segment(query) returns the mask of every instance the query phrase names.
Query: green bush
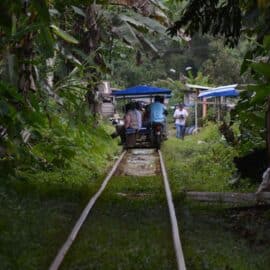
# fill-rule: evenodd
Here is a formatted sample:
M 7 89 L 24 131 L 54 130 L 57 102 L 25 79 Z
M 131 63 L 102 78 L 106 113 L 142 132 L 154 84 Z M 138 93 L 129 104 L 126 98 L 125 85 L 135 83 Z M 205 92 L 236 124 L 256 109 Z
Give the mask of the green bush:
M 168 171 L 172 184 L 176 186 L 174 190 L 219 191 L 229 190 L 230 188 L 229 181 L 236 170 L 233 161 L 234 156 L 238 153 L 230 146 L 226 142 L 219 133 L 217 125 L 209 124 L 201 132 L 196 135 L 186 137 L 184 141 L 174 138 L 166 142 L 163 149 L 166 158 Z
M 29 93 L 27 101 L 20 92 L 13 86 L 0 80 L 0 92 L 1 96 L 0 107 L 0 176 L 7 177 L 10 175 L 16 175 L 16 172 L 22 170 L 50 170 L 58 168 L 63 169 L 69 168 L 74 160 L 77 156 L 84 155 L 88 165 L 92 163 L 92 168 L 96 170 L 95 162 L 99 159 L 104 159 L 103 154 L 110 147 L 114 147 L 109 136 L 102 125 L 94 128 L 94 121 L 84 99 L 85 89 L 81 89 L 73 88 L 66 91 L 69 95 L 62 95 L 63 100 L 63 104 L 58 104 L 52 97 L 44 96 L 41 97 L 35 93 Z M 89 156 L 89 150 L 92 156 Z

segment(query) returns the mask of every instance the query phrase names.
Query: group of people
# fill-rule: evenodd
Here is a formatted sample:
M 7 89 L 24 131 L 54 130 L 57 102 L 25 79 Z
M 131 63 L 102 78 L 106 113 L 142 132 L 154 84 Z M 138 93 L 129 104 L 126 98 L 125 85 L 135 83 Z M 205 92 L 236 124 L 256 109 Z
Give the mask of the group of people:
M 137 130 L 141 128 L 142 126 L 142 111 L 140 103 L 136 102 L 134 102 L 126 105 L 125 108 L 124 125 L 125 129 L 129 129 L 128 128 Z
M 139 130 L 143 127 L 147 128 L 148 127 L 153 124 L 160 123 L 165 126 L 167 110 L 164 104 L 164 97 L 160 96 L 156 96 L 154 99 L 154 102 L 144 107 L 138 102 L 132 102 L 127 104 L 124 109 L 125 113 L 124 118 L 124 125 L 115 127 L 117 128 L 116 133 L 112 134 L 112 137 L 120 136 L 122 144 L 125 140 L 127 131 L 132 130 L 130 131 L 135 131 Z
M 116 132 L 111 136 L 113 137 L 120 136 L 122 143 L 125 143 L 126 135 L 127 131 L 137 131 L 144 127 L 146 128 L 154 124 L 159 123 L 163 125 L 165 133 L 166 133 L 166 118 L 167 112 L 166 108 L 164 104 L 164 97 L 160 96 L 156 96 L 153 103 L 143 107 L 141 103 L 137 102 L 132 102 L 127 104 L 124 109 L 125 114 L 124 117 L 124 126 L 116 126 Z M 188 112 L 187 111 L 182 104 L 176 105 L 173 117 L 175 119 L 176 133 L 176 137 L 180 139 L 184 139 L 185 134 L 185 130 L 186 120 L 188 116 Z

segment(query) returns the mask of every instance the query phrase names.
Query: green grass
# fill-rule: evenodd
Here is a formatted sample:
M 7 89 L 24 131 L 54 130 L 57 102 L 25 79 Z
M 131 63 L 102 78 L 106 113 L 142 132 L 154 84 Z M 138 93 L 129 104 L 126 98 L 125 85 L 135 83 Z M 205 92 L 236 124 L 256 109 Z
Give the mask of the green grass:
M 108 136 L 100 131 L 93 135 L 91 139 L 95 141 L 97 145 L 84 142 L 77 145 L 77 153 L 74 159 L 70 160 L 70 167 L 64 169 L 56 168 L 45 171 L 34 169 L 26 169 L 18 171 L 16 177 L 0 179 L 0 270 L 44 270 L 48 268 L 58 249 L 66 238 L 73 226 L 83 208 L 90 197 L 96 192 L 107 169 L 115 160 L 115 153 L 119 150 L 115 143 Z
M 182 190 L 207 191 L 254 191 L 255 187 L 244 184 L 236 188 L 230 185 L 229 182 L 235 170 L 233 163 L 233 158 L 237 153 L 232 147 L 228 146 L 218 133 L 217 126 L 210 125 L 194 136 L 187 136 L 184 141 L 179 140 L 172 138 L 166 142 L 163 147 L 163 151 L 174 196 L 176 211 L 180 226 L 182 242 L 187 265 L 187 269 L 198 270 L 255 270 L 268 270 L 270 263 L 270 253 L 268 248 L 270 241 L 270 220 L 269 218 L 270 210 L 266 210 L 259 214 L 251 210 L 235 211 L 228 208 L 233 206 L 225 206 L 219 203 L 215 204 L 197 203 L 183 200 Z
M 186 137 L 185 141 L 180 141 L 173 138 L 166 142 L 163 148 L 173 191 L 177 217 L 179 221 L 184 252 L 188 270 L 226 270 L 230 269 L 241 270 L 268 270 L 270 264 L 269 243 L 270 227 L 269 210 L 256 215 L 252 212 L 236 212 L 218 204 L 203 204 L 186 201 L 181 193 L 181 189 L 215 191 L 234 190 L 227 182 L 235 170 L 232 163 L 234 152 L 219 136 L 214 126 L 210 126 L 197 135 Z M 0 270 L 44 270 L 48 268 L 58 250 L 65 240 L 88 200 L 98 189 L 107 167 L 115 160 L 114 153 L 118 148 L 109 138 L 95 138 L 98 148 L 84 149 L 78 152 L 70 167 L 64 170 L 41 171 L 25 170 L 19 172 L 17 178 L 0 180 Z M 167 270 L 176 269 L 171 233 L 166 201 L 161 176 L 155 177 L 114 177 L 97 203 L 78 236 L 78 240 L 74 243 L 63 264 L 61 270 L 114 269 L 162 269 Z
M 175 261 L 166 201 L 164 195 L 161 177 L 114 177 L 106 190 L 94 208 L 92 213 L 84 226 L 82 231 L 67 257 L 61 269 L 126 269 L 124 270 L 133 269 L 176 269 Z
M 14 193 L 9 193 L 1 188 L 1 198 L 0 202 L 1 206 L 0 214 L 1 218 L 0 225 L 0 269 L 23 269 L 28 270 L 33 269 L 47 269 L 50 261 L 53 257 L 57 248 L 64 239 L 65 234 L 69 230 L 79 211 L 80 205 L 78 202 L 65 200 L 59 198 L 42 200 L 38 195 L 34 196 L 27 195 L 21 196 Z
M 235 191 L 235 188 L 230 185 L 230 180 L 232 179 L 236 169 L 233 163 L 233 159 L 238 153 L 221 138 L 216 125 L 210 124 L 196 135 L 190 136 L 186 136 L 184 141 L 174 138 L 172 138 L 165 142 L 163 149 L 169 176 L 175 191 L 178 192 L 182 190 L 207 191 Z M 237 191 L 248 191 L 256 188 L 243 181 L 241 185 L 240 184 Z
M 198 270 L 230 269 L 231 270 L 268 270 L 270 263 L 270 255 L 269 248 L 270 239 L 269 235 L 270 231 L 269 227 L 270 220 L 264 217 L 258 222 L 258 217 L 254 216 L 254 220 L 249 217 L 245 211 L 236 213 L 224 206 L 212 204 L 189 203 L 185 205 L 176 204 L 176 210 L 181 226 L 181 233 L 185 256 L 187 263 L 187 269 Z M 240 230 L 235 228 L 242 225 Z M 264 213 L 270 214 L 269 210 Z

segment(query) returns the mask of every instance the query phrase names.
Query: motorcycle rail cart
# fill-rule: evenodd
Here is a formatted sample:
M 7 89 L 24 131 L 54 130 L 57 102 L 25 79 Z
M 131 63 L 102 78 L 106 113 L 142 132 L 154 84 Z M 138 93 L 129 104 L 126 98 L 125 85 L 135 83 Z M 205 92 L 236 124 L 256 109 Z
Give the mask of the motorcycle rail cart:
M 143 123 L 142 127 L 139 129 L 129 129 L 129 128 L 125 130 L 125 141 L 123 145 L 125 149 L 134 148 L 153 148 L 160 149 L 161 144 L 166 136 L 166 123 L 151 123 L 149 120 L 147 124 Z M 144 113 L 147 114 L 147 109 L 151 103 L 153 103 L 155 97 L 162 97 L 166 102 L 171 96 L 171 90 L 163 88 L 159 88 L 151 86 L 143 85 L 137 86 L 125 89 L 126 90 L 113 91 L 112 95 L 115 96 L 116 100 L 119 101 L 121 100 L 122 104 L 127 104 L 133 102 L 137 102 L 143 104 L 144 108 Z M 120 121 L 121 125 L 123 125 L 123 121 Z

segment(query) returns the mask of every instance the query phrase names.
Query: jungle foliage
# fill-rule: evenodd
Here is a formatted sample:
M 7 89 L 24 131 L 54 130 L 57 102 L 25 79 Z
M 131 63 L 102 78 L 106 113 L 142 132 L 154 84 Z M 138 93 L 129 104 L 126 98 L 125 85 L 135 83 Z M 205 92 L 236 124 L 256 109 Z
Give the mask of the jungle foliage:
M 98 110 L 100 99 L 97 89 L 102 79 L 106 78 L 109 73 L 113 73 L 112 60 L 116 59 L 125 50 L 132 50 L 136 52 L 144 51 L 153 56 L 158 56 L 158 51 L 145 34 L 157 36 L 161 35 L 166 36 L 165 32 L 168 21 L 166 14 L 166 9 L 159 0 L 146 5 L 141 1 L 49 1 L 43 0 L 23 1 L 17 0 L 12 2 L 4 0 L 0 4 L 1 15 L 0 24 L 0 163 L 2 175 L 13 174 L 20 168 L 31 167 L 35 169 L 62 168 L 68 167 L 70 162 L 82 148 L 86 149 L 90 144 L 94 144 L 91 133 L 95 139 L 92 129 L 97 127 L 99 120 Z M 105 130 L 102 138 L 108 140 Z M 103 128 L 99 127 L 101 133 Z
M 235 171 L 233 160 L 235 155 L 248 152 L 255 147 L 263 147 L 269 123 L 265 127 L 265 120 L 270 119 L 269 96 L 270 65 L 269 60 L 270 43 L 269 32 L 269 1 L 195 0 L 186 1 L 176 0 L 157 1 L 113 0 L 88 1 L 84 0 L 0 0 L 0 149 L 0 217 L 0 253 L 1 269 L 46 269 L 85 203 L 96 190 L 109 162 L 113 162 L 118 148 L 108 135 L 108 127 L 101 123 L 97 111 L 100 99 L 96 89 L 103 78 L 109 80 L 118 88 L 143 83 L 172 88 L 175 102 L 182 101 L 183 93 L 179 91 L 187 81 L 217 85 L 232 82 L 250 84 L 243 92 L 233 115 L 235 121 L 239 126 L 238 147 L 229 146 L 218 132 L 217 127 L 211 124 L 200 134 L 189 138 L 182 144 L 176 144 L 175 138 L 167 142 L 164 149 L 174 193 L 179 193 L 180 188 L 215 191 L 233 189 L 228 180 Z M 227 268 L 231 265 L 254 267 L 258 266 L 253 249 L 245 252 L 247 258 L 234 260 L 235 248 L 241 255 L 248 244 L 235 240 L 224 226 L 223 218 L 217 222 L 216 213 L 210 218 L 202 212 L 205 228 L 197 231 L 196 210 L 194 216 L 184 205 L 183 212 L 195 221 L 193 239 L 187 235 L 189 267 L 196 269 Z M 123 219 L 123 227 L 127 228 L 126 201 L 115 193 L 124 187 L 132 192 L 156 192 L 154 204 L 159 205 L 161 182 L 145 179 L 144 191 L 138 181 L 124 180 L 113 184 L 104 201 L 113 199 L 119 206 L 110 210 L 106 219 L 98 211 L 97 228 L 119 213 Z M 160 208 L 151 207 L 150 201 L 135 198 L 129 207 L 133 211 L 133 206 L 146 217 L 151 211 L 151 220 L 147 219 L 148 229 L 143 228 L 142 232 L 153 232 L 153 219 L 160 219 Z M 137 234 L 138 219 L 131 215 L 130 236 L 126 238 L 126 252 L 134 255 L 132 242 L 144 238 L 148 254 L 155 252 L 160 256 L 160 248 L 153 250 L 144 234 Z M 267 247 L 261 244 L 265 241 L 263 233 L 255 240 L 260 242 L 258 251 L 264 270 Z M 225 264 L 215 252 L 226 246 L 225 255 L 231 264 Z M 205 246 L 211 243 L 209 265 L 204 261 Z M 148 267 L 149 258 L 140 256 L 142 267 Z M 111 223 L 105 228 L 115 230 L 120 233 L 118 224 Z M 221 234 L 227 237 L 218 247 L 216 239 Z M 170 39 L 164 31 L 169 27 L 170 34 L 178 34 Z M 245 191 L 250 188 L 246 182 L 238 188 Z M 187 233 L 193 227 L 185 218 Z M 100 260 L 111 267 L 111 255 L 107 260 Z M 222 47 L 224 41 L 235 49 Z M 186 66 L 192 67 L 191 75 L 186 72 Z M 208 226 L 212 222 L 209 233 L 203 233 Z M 202 247 L 196 245 L 201 237 Z M 138 251 L 132 261 L 137 261 Z M 169 20 L 177 21 L 182 16 L 173 26 Z M 167 230 L 161 229 L 161 236 Z M 246 227 L 251 227 L 248 219 Z M 213 239 L 213 231 L 218 232 Z M 145 208 L 145 201 L 150 208 Z
M 175 138 L 165 143 L 164 149 L 164 153 L 169 176 L 173 184 L 175 190 L 217 191 L 228 191 L 232 189 L 230 185 L 229 181 L 235 171 L 235 167 L 233 163 L 233 159 L 237 152 L 233 147 L 228 145 L 224 139 L 220 134 L 216 125 L 211 123 L 198 134 L 193 136 L 187 136 L 183 142 L 177 143 L 177 139 Z
M 15 1 L 11 4 L 7 1 L 1 1 L 1 8 L 4 12 L 0 20 L 0 86 L 1 95 L 0 118 L 1 122 L 0 131 L 1 148 L 0 155 L 3 175 L 20 165 L 27 166 L 32 164 L 40 168 L 68 166 L 68 160 L 76 156 L 76 141 L 71 134 L 96 126 L 99 119 L 98 110 L 100 99 L 96 89 L 102 79 L 110 80 L 113 86 L 120 88 L 140 84 L 154 84 L 174 89 L 175 102 L 182 101 L 183 93 L 175 88 L 183 88 L 186 82 L 206 83 L 214 85 L 231 83 L 256 84 L 248 86 L 242 94 L 239 104 L 234 112 L 234 119 L 240 123 L 241 134 L 238 141 L 242 144 L 243 153 L 255 147 L 262 147 L 266 135 L 265 114 L 267 110 L 269 55 L 268 3 L 261 1 L 165 1 L 103 1 L 94 3 L 83 1 Z M 169 29 L 170 33 L 176 36 L 170 40 L 165 32 L 170 25 L 170 20 L 176 20 L 181 18 Z M 223 40 L 230 45 L 240 44 L 234 49 L 222 47 Z M 192 67 L 190 75 L 186 71 L 186 67 Z
M 161 55 L 161 61 L 154 58 L 140 58 L 140 62 L 135 65 L 132 69 L 127 71 L 128 61 L 124 60 L 125 63 L 121 69 L 121 59 L 118 60 L 118 71 L 112 79 L 116 85 L 124 87 L 135 84 L 134 78 L 141 83 L 154 84 L 161 87 L 167 87 L 173 90 L 172 104 L 183 101 L 183 97 L 186 82 L 204 85 L 211 85 L 215 86 L 238 83 L 241 93 L 239 101 L 231 116 L 231 121 L 227 122 L 228 129 L 234 124 L 235 137 L 237 142 L 236 149 L 240 155 L 246 155 L 255 149 L 269 147 L 269 126 L 267 115 L 269 115 L 268 102 L 269 90 L 267 86 L 269 78 L 269 1 L 197 1 L 165 1 L 170 10 L 176 10 L 170 15 L 173 20 L 181 19 L 168 30 L 177 35 L 183 36 L 184 32 L 192 36 L 191 40 L 176 44 L 172 41 L 160 39 L 157 44 Z M 186 67 L 192 67 L 190 75 L 186 72 Z M 230 16 L 234 12 L 238 13 L 237 17 Z M 224 43 L 231 46 L 224 47 Z M 120 77 L 125 79 L 121 81 Z
M 209 1 L 192 0 L 187 1 L 178 18 L 180 17 L 168 31 L 172 35 L 177 35 L 180 31 L 184 31 L 192 36 L 196 36 L 199 31 L 202 35 L 209 34 L 215 37 L 223 37 L 225 44 L 234 47 L 238 44 L 242 47 L 243 43 L 247 45 L 245 50 L 239 55 L 241 61 L 236 61 L 235 57 L 232 62 L 227 61 L 223 54 L 226 50 L 223 51 L 219 59 L 215 61 L 207 60 L 203 66 L 204 71 L 211 77 L 216 75 L 215 67 L 219 65 L 224 67 L 227 71 L 229 64 L 236 68 L 242 61 L 241 70 L 241 80 L 236 82 L 248 82 L 248 86 L 241 94 L 240 100 L 236 108 L 233 113 L 233 120 L 240 122 L 240 131 L 239 142 L 242 153 L 248 153 L 251 149 L 264 147 L 266 139 L 266 145 L 268 149 L 268 161 L 270 156 L 270 148 L 269 100 L 269 90 L 267 86 L 269 79 L 269 36 L 270 32 L 269 23 L 269 14 L 270 5 L 269 1 L 232 1 L 228 0 L 224 1 L 209 0 Z M 245 80 L 245 76 L 253 79 Z M 244 56 L 242 54 L 246 50 Z

